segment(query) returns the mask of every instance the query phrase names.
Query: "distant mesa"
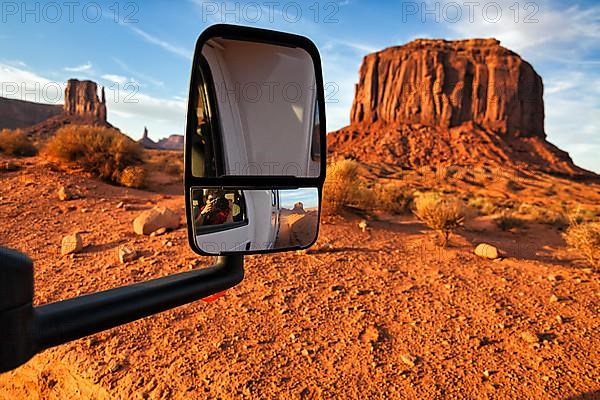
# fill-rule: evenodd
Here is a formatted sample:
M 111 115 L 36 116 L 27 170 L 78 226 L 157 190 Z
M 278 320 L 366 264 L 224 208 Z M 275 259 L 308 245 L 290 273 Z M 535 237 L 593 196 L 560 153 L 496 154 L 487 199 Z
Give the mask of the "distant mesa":
M 356 159 L 371 165 L 385 164 L 401 168 L 412 169 L 428 165 L 461 165 L 488 164 L 506 167 L 529 167 L 551 173 L 565 175 L 588 175 L 592 173 L 576 166 L 568 154 L 547 141 L 544 126 L 543 81 L 530 64 L 517 54 L 501 46 L 497 39 L 474 39 L 454 41 L 419 39 L 402 46 L 392 47 L 366 56 L 363 61 L 352 107 L 350 125 L 328 135 L 329 151 L 334 154 Z
M 101 94 L 101 98 L 98 97 L 96 83 L 88 80 L 80 81 L 76 79 L 70 79 L 65 90 L 65 102 L 63 107 L 57 106 L 50 107 L 60 107 L 61 111 L 29 127 L 22 127 L 29 137 L 37 141 L 42 141 L 46 140 L 50 137 L 61 127 L 72 124 L 105 126 L 116 129 L 111 124 L 107 122 L 107 111 L 105 97 L 103 88 Z M 40 106 L 40 104 L 32 103 L 36 106 Z
M 81 81 L 73 79 L 68 81 L 65 93 L 65 97 L 64 110 L 67 114 L 80 116 L 101 123 L 107 123 L 107 113 L 104 86 L 101 91 L 101 97 L 99 100 L 97 93 L 97 83 L 90 81 Z
M 94 81 L 71 79 L 67 82 L 64 97 L 64 105 L 51 105 L 11 99 L 0 97 L 0 129 L 13 129 L 20 128 L 31 138 L 36 142 L 42 142 L 53 136 L 56 131 L 64 126 L 72 124 L 101 126 L 119 130 L 107 121 L 107 108 L 104 88 L 102 88 L 98 97 L 98 86 Z M 182 151 L 184 146 L 184 137 L 180 135 L 173 135 L 155 142 L 149 138 L 147 128 L 145 128 L 143 137 L 139 142 L 144 148 L 153 149 Z
M 165 150 L 178 151 L 183 151 L 184 145 L 184 136 L 175 134 L 170 136 L 166 138 L 161 139 L 157 142 L 153 141 L 148 135 L 148 131 L 147 127 L 144 128 L 143 137 L 137 142 L 147 149 Z
M 149 149 L 157 149 L 157 143 L 150 139 L 148 135 L 148 131 L 147 127 L 144 127 L 143 138 L 138 141 L 144 148 Z
M 294 207 L 292 210 L 293 213 L 300 214 L 305 214 L 306 212 L 304 208 L 304 206 L 302 202 L 298 202 L 296 203 L 295 203 Z
M 0 129 L 16 129 L 29 127 L 59 114 L 63 112 L 63 107 L 59 105 L 44 104 L 0 97 Z

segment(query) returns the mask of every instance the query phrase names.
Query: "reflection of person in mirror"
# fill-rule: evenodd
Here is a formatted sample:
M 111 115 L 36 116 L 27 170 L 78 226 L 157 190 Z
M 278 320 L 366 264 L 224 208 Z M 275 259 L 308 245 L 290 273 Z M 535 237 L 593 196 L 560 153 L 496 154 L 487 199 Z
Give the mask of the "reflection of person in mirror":
M 232 222 L 231 204 L 222 191 L 209 191 L 206 198 L 206 203 L 202 208 L 196 220 L 196 224 L 202 226 L 219 225 Z

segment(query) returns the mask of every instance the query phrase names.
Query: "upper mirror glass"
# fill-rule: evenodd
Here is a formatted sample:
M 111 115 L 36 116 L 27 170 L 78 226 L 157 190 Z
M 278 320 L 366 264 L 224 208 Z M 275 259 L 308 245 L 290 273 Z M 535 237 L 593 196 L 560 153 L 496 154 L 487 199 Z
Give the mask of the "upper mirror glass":
M 319 220 L 319 197 L 317 188 L 270 190 L 242 190 L 235 188 L 191 188 L 191 215 L 195 244 L 204 253 L 217 255 L 223 253 L 257 251 L 300 249 L 308 247 L 316 240 Z
M 191 142 L 190 151 L 192 175 L 199 178 L 229 176 L 286 176 L 302 178 L 316 178 L 320 176 L 322 127 L 319 118 L 319 98 L 316 88 L 317 76 L 313 59 L 307 51 L 301 48 L 215 37 L 205 42 L 196 61 L 189 108 L 188 138 Z

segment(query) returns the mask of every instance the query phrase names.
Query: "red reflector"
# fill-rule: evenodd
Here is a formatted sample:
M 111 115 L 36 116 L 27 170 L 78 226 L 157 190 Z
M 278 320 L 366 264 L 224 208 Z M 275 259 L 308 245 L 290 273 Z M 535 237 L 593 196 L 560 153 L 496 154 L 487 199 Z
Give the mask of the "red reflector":
M 226 291 L 222 291 L 206 297 L 202 299 L 202 301 L 207 302 L 212 302 L 217 300 L 225 295 Z

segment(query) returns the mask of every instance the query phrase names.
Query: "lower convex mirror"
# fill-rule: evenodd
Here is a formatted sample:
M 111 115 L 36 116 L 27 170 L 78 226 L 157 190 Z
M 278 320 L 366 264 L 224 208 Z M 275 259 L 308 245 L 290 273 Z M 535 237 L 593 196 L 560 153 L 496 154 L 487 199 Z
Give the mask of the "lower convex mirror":
M 317 239 L 319 220 L 319 192 L 317 188 L 260 190 L 245 190 L 230 188 L 191 188 L 191 217 L 194 242 L 200 252 L 213 255 L 254 251 L 279 251 L 295 249 L 303 249 L 311 246 Z

